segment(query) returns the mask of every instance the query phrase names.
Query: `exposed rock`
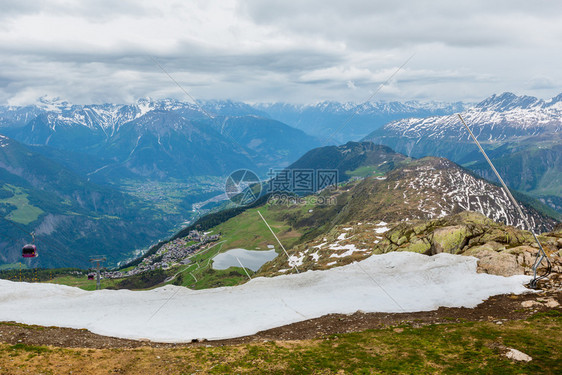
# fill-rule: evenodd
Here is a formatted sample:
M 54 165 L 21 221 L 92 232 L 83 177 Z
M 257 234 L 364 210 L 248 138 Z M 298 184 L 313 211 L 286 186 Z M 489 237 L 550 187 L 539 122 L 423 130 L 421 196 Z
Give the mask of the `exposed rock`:
M 444 252 L 455 254 L 460 252 L 467 242 L 467 238 L 471 233 L 467 227 L 463 225 L 458 225 L 456 226 L 451 226 L 435 229 L 433 233 L 432 242 L 431 255 Z
M 535 248 L 528 246 L 523 245 L 507 250 L 509 253 L 515 255 L 517 260 L 518 264 L 526 268 L 531 268 L 534 264 L 537 252 L 539 252 Z
M 420 238 L 416 237 L 411 240 L 406 246 L 400 248 L 401 251 L 407 251 L 419 253 L 428 253 L 430 250 L 432 246 L 430 242 L 425 238 Z
M 405 222 L 401 223 L 387 232 L 384 239 L 375 246 L 374 253 L 384 253 L 392 251 L 410 251 L 431 255 L 443 252 L 473 256 L 479 259 L 477 271 L 504 276 L 510 276 L 520 274 L 531 274 L 538 250 L 531 233 L 495 222 L 478 213 L 468 211 L 436 220 Z M 540 240 L 552 263 L 553 272 L 562 272 L 562 260 L 559 255 L 558 242 L 559 238 L 562 234 L 558 230 L 539 236 Z
M 508 350 L 505 354 L 506 357 L 515 361 L 530 362 L 532 359 L 532 357 L 516 349 L 510 348 L 508 348 Z
M 540 306 L 541 304 L 541 303 L 534 300 L 526 300 L 528 301 L 524 301 L 521 303 L 522 307 L 526 308 L 530 308 L 534 306 Z
M 482 255 L 478 262 L 478 272 L 504 276 L 510 276 L 524 274 L 525 268 L 517 263 L 517 256 L 504 252 L 499 252 L 499 253 L 487 250 L 483 250 L 477 255 Z

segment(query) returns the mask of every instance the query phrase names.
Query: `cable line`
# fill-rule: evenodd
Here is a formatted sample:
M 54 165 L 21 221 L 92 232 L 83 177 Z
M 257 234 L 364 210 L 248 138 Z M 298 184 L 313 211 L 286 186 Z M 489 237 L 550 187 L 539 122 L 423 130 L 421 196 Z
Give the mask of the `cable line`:
M 538 238 L 528 220 L 526 214 L 525 216 L 519 204 L 513 196 L 502 178 L 491 161 L 474 134 L 465 122 L 460 113 L 459 112 L 458 116 L 462 123 L 469 133 L 495 174 L 509 198 L 517 210 L 519 214 L 525 223 L 528 229 L 532 234 L 539 248 L 536 257 L 535 262 L 532 268 L 533 270 L 533 278 L 529 284 L 530 288 L 535 289 L 537 288 L 537 282 L 542 279 L 546 278 L 551 272 L 551 263 L 546 254 Z M 547 265 L 546 270 L 543 274 L 537 277 L 537 270 L 543 260 L 546 260 Z

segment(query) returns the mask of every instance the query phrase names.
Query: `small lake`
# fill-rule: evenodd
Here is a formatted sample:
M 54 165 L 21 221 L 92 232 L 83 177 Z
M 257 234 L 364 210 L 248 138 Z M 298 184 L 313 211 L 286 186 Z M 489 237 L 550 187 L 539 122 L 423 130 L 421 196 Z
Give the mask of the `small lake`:
M 257 250 L 249 250 L 238 248 L 236 248 L 217 255 L 213 258 L 212 268 L 218 270 L 224 270 L 230 267 L 240 267 L 240 262 L 246 268 L 250 269 L 255 272 L 264 264 L 274 259 L 277 255 L 274 249 L 265 251 Z

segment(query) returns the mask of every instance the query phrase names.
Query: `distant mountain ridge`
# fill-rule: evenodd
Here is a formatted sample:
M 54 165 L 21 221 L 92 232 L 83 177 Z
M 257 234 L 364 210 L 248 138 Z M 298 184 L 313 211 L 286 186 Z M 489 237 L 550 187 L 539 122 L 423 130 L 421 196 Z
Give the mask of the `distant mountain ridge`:
M 548 100 L 543 100 L 528 96 L 517 96 L 511 93 L 490 96 L 473 107 L 462 112 L 462 117 L 475 134 L 496 165 L 499 171 L 510 187 L 526 192 L 559 210 L 562 196 L 562 148 L 562 94 Z M 496 180 L 456 114 L 423 118 L 412 118 L 390 122 L 383 127 L 372 132 L 364 140 L 388 146 L 397 151 L 413 157 L 434 156 L 445 157 L 463 165 L 485 177 Z
M 500 95 L 494 95 L 484 100 L 473 107 L 462 112 L 463 119 L 470 126 L 474 126 L 475 134 L 483 141 L 499 141 L 508 139 L 512 137 L 533 136 L 549 133 L 560 132 L 562 128 L 562 94 L 547 101 L 528 96 L 517 96 L 511 93 L 504 93 Z M 464 131 L 456 114 L 446 116 L 435 116 L 423 118 L 412 118 L 390 122 L 380 129 L 376 130 L 364 139 L 369 140 L 385 137 L 400 136 L 406 139 L 424 137 L 432 139 L 455 139 L 459 141 L 468 140 L 468 134 Z M 412 152 L 418 152 L 412 148 Z
M 411 160 L 400 153 L 397 153 L 388 147 L 381 145 L 376 145 L 371 142 L 349 142 L 344 145 L 338 146 L 327 146 L 311 150 L 304 155 L 287 168 L 296 170 L 300 169 L 329 170 L 338 170 L 338 178 L 340 182 L 349 180 L 352 176 L 363 177 L 377 173 L 383 174 Z M 367 167 L 364 174 L 360 176 L 355 172 L 362 167 Z
M 113 104 L 71 105 L 67 102 L 43 100 L 42 105 L 22 107 L 0 107 L 0 132 L 28 145 L 44 146 L 91 156 L 91 162 L 85 160 L 76 172 L 90 176 L 100 182 L 113 181 L 121 177 L 142 179 L 147 178 L 159 180 L 172 178 L 181 179 L 190 176 L 223 176 L 241 168 L 248 168 L 263 173 L 269 168 L 286 166 L 308 150 L 319 145 L 319 141 L 299 130 L 269 118 L 263 113 L 245 104 L 228 101 L 209 101 L 202 106 L 170 99 L 159 100 L 141 99 L 134 104 L 122 105 Z M 56 153 L 38 147 L 37 151 L 56 157 Z M 104 160 L 106 164 L 99 166 L 100 160 Z
M 521 228 L 526 226 L 502 188 L 474 175 L 468 170 L 445 158 L 427 157 L 416 160 L 395 152 L 388 147 L 367 142 L 350 142 L 341 146 L 326 146 L 309 151 L 289 168 L 323 169 L 330 165 L 348 173 L 343 179 L 340 175 L 340 181 L 345 181 L 355 174 L 349 172 L 366 170 L 361 181 L 351 191 L 352 197 L 334 220 L 340 224 L 350 221 L 369 221 L 374 219 L 392 221 L 435 219 L 465 211 L 476 211 L 495 221 Z M 530 199 L 521 195 L 516 198 L 525 203 L 523 210 L 534 229 L 541 231 L 551 230 L 557 221 L 529 206 Z
M 424 117 L 456 113 L 465 109 L 467 104 L 459 102 L 452 103 L 438 102 L 422 102 L 416 101 L 396 102 L 377 101 L 364 103 L 358 105 L 354 103 L 324 102 L 307 105 L 297 105 L 284 103 L 264 104 L 257 104 L 252 106 L 267 113 L 272 117 L 332 143 L 345 143 L 349 141 L 358 141 L 377 128 L 391 121 L 412 117 Z

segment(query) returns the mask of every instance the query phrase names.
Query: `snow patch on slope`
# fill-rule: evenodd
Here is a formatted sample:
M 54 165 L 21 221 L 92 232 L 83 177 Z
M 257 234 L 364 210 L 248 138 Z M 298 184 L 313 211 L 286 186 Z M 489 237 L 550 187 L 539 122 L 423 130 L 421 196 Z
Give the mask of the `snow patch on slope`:
M 473 307 L 493 295 L 508 293 L 523 293 L 528 290 L 522 285 L 530 279 L 526 276 L 503 277 L 476 273 L 477 258 L 440 254 L 431 257 L 419 254 L 399 252 L 373 256 L 360 262 L 324 271 L 313 271 L 270 278 L 256 278 L 243 285 L 204 290 L 195 290 L 174 286 L 168 286 L 148 291 L 106 290 L 89 292 L 76 288 L 52 284 L 22 283 L 0 280 L 0 320 L 40 325 L 90 329 L 94 333 L 117 337 L 172 342 L 188 342 L 196 338 L 216 339 L 237 337 L 280 326 L 333 313 L 351 314 L 359 310 L 367 312 L 393 312 L 433 310 L 441 306 L 452 307 Z

